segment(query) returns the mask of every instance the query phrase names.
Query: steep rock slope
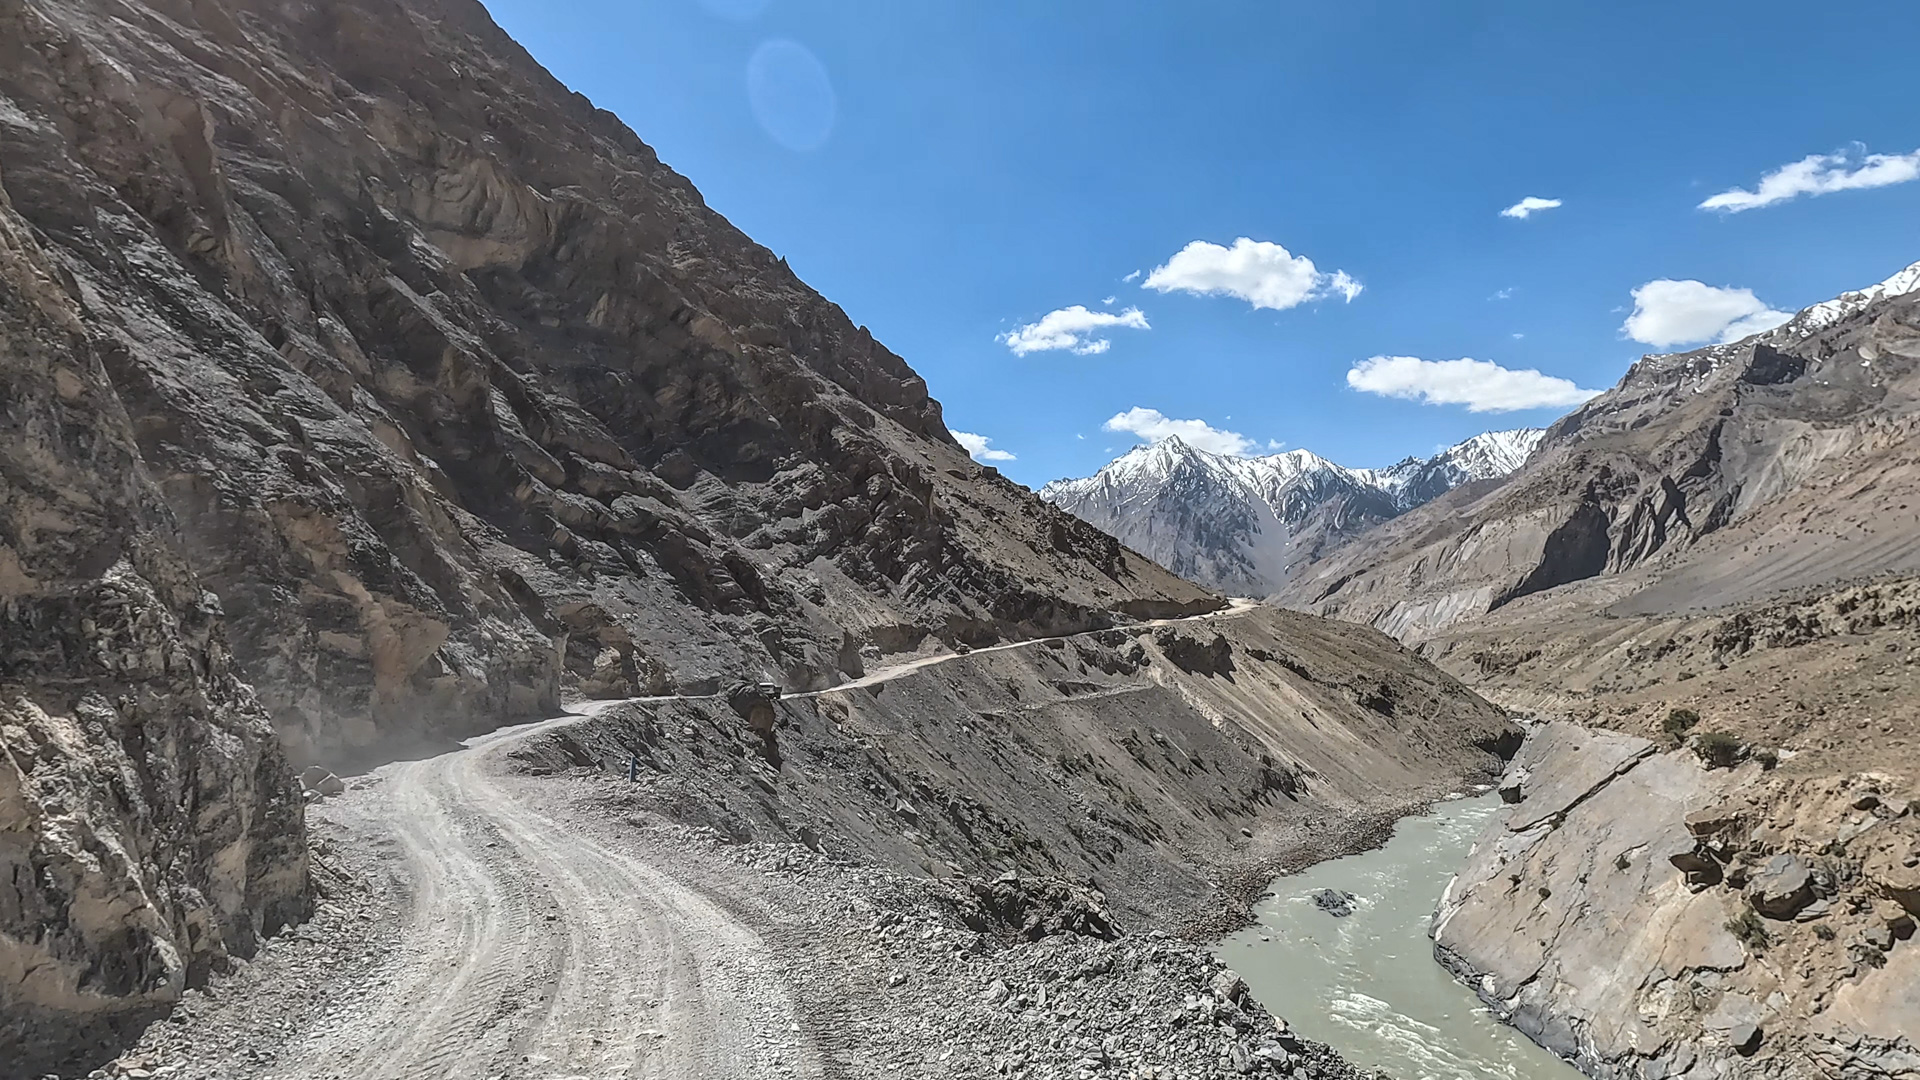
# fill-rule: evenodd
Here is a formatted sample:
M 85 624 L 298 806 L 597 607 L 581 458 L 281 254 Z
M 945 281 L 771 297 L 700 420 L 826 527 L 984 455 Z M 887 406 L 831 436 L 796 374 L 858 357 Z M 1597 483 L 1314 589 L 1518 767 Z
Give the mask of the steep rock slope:
M 237 662 L 298 758 L 366 758 L 553 711 L 565 683 L 603 694 L 669 691 L 748 673 L 813 687 L 859 673 L 868 659 L 931 639 L 977 642 L 1205 609 L 1218 601 L 966 459 L 913 371 L 716 214 L 624 126 L 559 85 L 468 0 L 298 3 L 288 0 L 7 0 L 0 4 L 0 153 L 13 206 L 54 252 L 129 414 L 140 452 L 175 513 L 193 570 L 222 598 Z
M 1920 1077 L 1920 1056 L 1910 1038 L 1920 1027 L 1920 945 L 1912 940 L 1920 907 L 1920 871 L 1911 866 L 1920 828 L 1896 779 L 1880 772 L 1813 779 L 1768 775 L 1757 761 L 1733 770 L 1705 768 L 1688 749 L 1661 750 L 1648 739 L 1555 723 L 1531 734 L 1501 788 L 1513 809 L 1490 827 L 1443 900 L 1433 928 L 1437 953 L 1501 1015 L 1596 1077 Z
M 1559 586 L 1589 581 L 1617 614 L 1654 614 L 1733 605 L 1876 573 L 1920 571 L 1920 409 L 1920 269 L 1919 264 L 1876 286 L 1808 309 L 1779 329 L 1735 343 L 1642 360 L 1612 389 L 1553 425 L 1525 467 L 1493 492 L 1463 489 L 1384 526 L 1288 583 L 1281 599 L 1323 613 L 1373 623 L 1409 641 L 1438 635 L 1450 625 Z
M 1347 469 L 1302 449 L 1250 459 L 1209 453 L 1174 437 L 1130 451 L 1087 479 L 1057 480 L 1041 488 L 1040 497 L 1103 529 L 1186 578 L 1238 595 L 1267 596 L 1306 565 L 1326 556 L 1363 530 L 1468 483 L 1500 479 L 1520 466 L 1543 433 L 1536 428 L 1482 434 L 1425 459 L 1410 457 L 1385 469 Z
M 1030 648 L 972 653 L 875 686 L 785 700 L 755 724 L 717 703 L 633 704 L 541 739 L 524 757 L 541 770 L 575 769 L 603 778 L 618 821 L 639 808 L 740 841 L 794 842 L 910 873 L 991 879 L 1006 871 L 1091 882 L 1107 896 L 1128 931 L 1193 914 L 1216 922 L 1249 898 L 1219 889 L 1235 869 L 1261 881 L 1260 868 L 1314 861 L 1378 839 L 1377 826 L 1419 803 L 1492 780 L 1520 737 L 1504 714 L 1376 631 L 1262 606 L 1218 619 L 1049 639 Z M 643 783 L 625 782 L 630 762 Z
M 112 344 L 89 327 L 74 299 L 76 287 L 0 192 L 0 406 L 7 434 L 0 441 L 0 1062 L 0 1072 L 29 1074 L 72 1045 L 105 1038 L 144 1010 L 166 1006 L 232 956 L 251 956 L 259 937 L 303 916 L 309 901 L 300 794 L 265 714 L 232 669 L 217 599 L 202 589 L 173 544 L 173 525 L 159 492 L 142 469 L 134 434 L 102 356 Z

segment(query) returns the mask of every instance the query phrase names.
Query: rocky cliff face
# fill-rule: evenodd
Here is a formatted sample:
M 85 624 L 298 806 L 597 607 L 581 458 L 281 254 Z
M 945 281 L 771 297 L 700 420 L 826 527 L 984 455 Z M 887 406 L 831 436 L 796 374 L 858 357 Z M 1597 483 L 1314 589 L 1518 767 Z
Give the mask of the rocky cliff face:
M 1501 479 L 1520 466 L 1544 433 L 1539 428 L 1484 433 L 1425 459 L 1410 457 L 1385 469 L 1348 469 L 1302 449 L 1248 459 L 1211 453 L 1189 446 L 1177 437 L 1130 451 L 1089 478 L 1053 481 L 1041 489 L 1040 497 L 1107 531 L 1185 578 L 1238 595 L 1268 596 L 1313 562 L 1325 557 L 1368 528 L 1463 485 Z
M 145 468 L 109 362 L 115 344 L 87 321 L 77 282 L 0 190 L 0 402 L 7 434 L 0 442 L 0 1045 L 1 1071 L 21 1074 L 171 1002 L 233 956 L 251 956 L 260 937 L 305 914 L 308 885 L 300 796 L 264 711 L 237 675 L 223 635 L 220 601 L 194 577 L 174 543 L 174 521 Z M 12 179 L 13 156 L 0 154 L 0 186 Z
M 1920 1077 L 1920 1052 L 1910 1040 L 1920 1026 L 1920 945 L 1912 940 L 1920 905 L 1919 832 L 1905 781 L 1882 772 L 1815 778 L 1769 773 L 1761 762 L 1710 770 L 1691 749 L 1662 750 L 1645 738 L 1554 723 L 1530 734 L 1500 790 L 1515 806 L 1478 841 L 1473 857 L 1449 888 L 1434 922 L 1435 951 L 1502 1016 L 1594 1077 Z
M 0 4 L 0 152 L 9 198 L 66 276 L 193 569 L 224 605 L 235 658 L 298 759 L 353 760 L 553 711 L 563 685 L 601 694 L 662 692 L 750 672 L 804 688 L 838 681 L 876 656 L 934 639 L 969 642 L 1098 626 L 1117 618 L 1203 610 L 1217 601 L 966 459 L 913 371 L 716 214 L 624 126 L 559 85 L 468 0 L 201 3 L 10 0 Z

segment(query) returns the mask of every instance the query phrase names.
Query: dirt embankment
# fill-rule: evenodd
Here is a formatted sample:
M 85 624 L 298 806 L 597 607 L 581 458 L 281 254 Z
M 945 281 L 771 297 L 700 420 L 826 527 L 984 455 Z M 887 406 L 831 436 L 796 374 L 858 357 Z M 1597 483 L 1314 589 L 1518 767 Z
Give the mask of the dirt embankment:
M 1029 648 L 966 656 L 874 686 L 784 701 L 769 737 L 717 701 L 628 706 L 532 739 L 514 754 L 526 767 L 551 772 L 590 770 L 621 780 L 633 768 L 644 782 L 606 786 L 609 812 L 644 811 L 713 829 L 734 840 L 800 842 L 840 856 L 937 877 L 991 877 L 1007 870 L 1087 881 L 1105 893 L 1130 929 L 1240 908 L 1259 869 L 1327 857 L 1376 839 L 1372 826 L 1417 804 L 1491 779 L 1518 736 L 1503 715 L 1377 633 L 1269 608 L 1242 617 L 1056 639 Z
M 1569 719 L 1662 740 L 1675 708 L 1697 717 L 1683 733 L 1690 739 L 1709 732 L 1727 732 L 1749 749 L 1779 755 L 1785 775 L 1836 776 L 1873 769 L 1920 777 L 1920 579 L 1895 578 L 1714 612 L 1655 617 L 1610 615 L 1578 602 L 1518 606 L 1419 648 L 1432 660 L 1457 674 L 1486 696 L 1522 713 Z

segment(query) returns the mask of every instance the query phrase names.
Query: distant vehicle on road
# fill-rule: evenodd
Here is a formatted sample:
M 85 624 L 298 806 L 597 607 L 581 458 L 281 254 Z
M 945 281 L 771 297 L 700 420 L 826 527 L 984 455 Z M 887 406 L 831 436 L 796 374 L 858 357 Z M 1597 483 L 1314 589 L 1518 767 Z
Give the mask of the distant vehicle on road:
M 754 688 L 759 696 L 772 700 L 779 700 L 783 695 L 783 688 L 779 683 L 764 681 L 754 684 Z

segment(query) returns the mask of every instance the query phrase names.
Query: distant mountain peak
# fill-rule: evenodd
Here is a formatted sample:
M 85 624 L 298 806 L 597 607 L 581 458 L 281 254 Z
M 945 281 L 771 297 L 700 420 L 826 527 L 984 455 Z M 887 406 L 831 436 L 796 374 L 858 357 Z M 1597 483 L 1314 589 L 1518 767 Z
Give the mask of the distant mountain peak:
M 1088 478 L 1054 480 L 1042 488 L 1039 496 L 1098 526 L 1182 576 L 1232 592 L 1262 594 L 1273 591 L 1300 563 L 1318 558 L 1358 532 L 1467 483 L 1501 478 L 1520 466 L 1545 434 L 1540 428 L 1478 434 L 1429 458 L 1408 457 L 1384 469 L 1350 469 L 1303 448 L 1250 457 L 1223 455 L 1197 448 L 1175 436 L 1132 448 Z

